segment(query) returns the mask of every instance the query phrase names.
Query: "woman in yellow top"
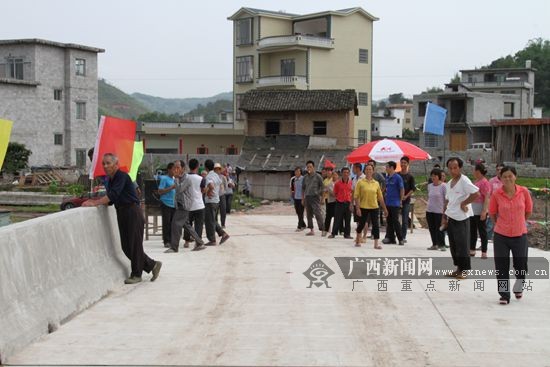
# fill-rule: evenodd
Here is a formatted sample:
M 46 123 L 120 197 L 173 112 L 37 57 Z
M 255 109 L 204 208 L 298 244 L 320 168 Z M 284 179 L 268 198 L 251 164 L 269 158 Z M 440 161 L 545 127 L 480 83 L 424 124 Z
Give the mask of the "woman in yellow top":
M 379 238 L 379 224 L 378 220 L 379 216 L 379 207 L 381 206 L 384 212 L 384 216 L 388 216 L 388 213 L 379 183 L 373 178 L 374 174 L 374 167 L 371 165 L 367 165 L 364 170 L 365 178 L 358 181 L 354 191 L 354 197 L 356 210 L 356 214 L 359 218 L 356 234 L 355 247 L 361 247 L 361 234 L 368 220 L 372 223 L 372 233 L 374 240 L 374 249 L 382 249 L 382 246 L 378 244 Z

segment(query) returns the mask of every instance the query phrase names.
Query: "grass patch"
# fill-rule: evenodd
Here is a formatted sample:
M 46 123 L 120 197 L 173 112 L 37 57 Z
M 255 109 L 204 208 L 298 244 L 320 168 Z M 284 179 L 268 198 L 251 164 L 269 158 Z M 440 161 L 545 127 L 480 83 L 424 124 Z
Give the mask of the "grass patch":
M 516 183 L 519 185 L 524 186 L 528 188 L 541 188 L 550 187 L 550 179 L 542 178 L 517 177 Z M 427 176 L 423 175 L 415 175 L 415 181 L 417 186 L 422 183 L 427 181 Z M 427 185 L 420 187 L 420 191 L 426 191 Z M 472 175 L 467 175 L 473 183 L 475 180 Z M 447 180 L 449 180 L 451 176 L 447 175 Z M 492 177 L 487 177 L 488 180 Z
M 60 206 L 57 204 L 49 204 L 47 205 L 25 206 L 2 206 L 3 209 L 8 210 L 13 212 L 28 213 L 54 213 L 60 211 Z
M 517 184 L 520 185 L 525 186 L 529 188 L 539 188 L 550 187 L 547 185 L 550 185 L 550 180 L 549 180 L 545 178 L 532 178 L 518 177 L 516 181 Z
M 246 197 L 246 195 L 240 194 L 234 194 L 233 199 L 232 206 L 232 210 L 242 210 L 240 209 L 250 208 L 249 204 L 250 205 L 254 207 L 256 207 L 260 206 L 261 199 L 250 197 Z M 242 201 L 245 204 L 241 204 L 241 199 Z

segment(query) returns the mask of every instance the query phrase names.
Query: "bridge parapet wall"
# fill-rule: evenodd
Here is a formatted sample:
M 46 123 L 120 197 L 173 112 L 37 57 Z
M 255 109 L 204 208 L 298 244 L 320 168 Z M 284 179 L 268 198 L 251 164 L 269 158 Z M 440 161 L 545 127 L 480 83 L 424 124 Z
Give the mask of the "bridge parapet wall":
M 40 337 L 57 329 L 60 324 L 104 297 L 111 290 L 120 285 L 129 273 L 129 263 L 121 250 L 115 211 L 113 207 L 103 208 L 79 208 L 52 214 L 0 228 L 0 364 L 10 355 Z

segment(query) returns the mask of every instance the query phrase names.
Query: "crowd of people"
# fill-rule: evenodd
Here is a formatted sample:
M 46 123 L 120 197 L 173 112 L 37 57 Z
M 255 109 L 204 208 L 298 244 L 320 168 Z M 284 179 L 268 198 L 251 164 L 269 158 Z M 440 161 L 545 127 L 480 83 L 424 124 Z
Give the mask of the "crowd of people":
M 188 170 L 184 161 L 177 160 L 166 165 L 166 174 L 157 176 L 158 190 L 162 219 L 162 239 L 167 253 L 178 253 L 183 231 L 184 248 L 188 248 L 191 242 L 195 242 L 192 252 L 203 250 L 208 246 L 221 245 L 231 238 L 225 229 L 226 217 L 231 211 L 235 182 L 232 170 L 228 163 L 225 168 L 209 159 L 205 161 L 204 167 L 200 167 L 197 159 L 191 159 L 188 163 Z M 122 250 L 131 262 L 131 274 L 125 281 L 126 285 L 142 282 L 142 272 L 152 273 L 151 281 L 155 281 L 159 275 L 163 262 L 153 260 L 144 253 L 143 240 L 145 220 L 140 203 L 140 194 L 137 187 L 128 174 L 120 170 L 118 157 L 110 152 L 102 156 L 102 164 L 106 175 L 101 178 L 107 194 L 99 199 L 86 200 L 82 206 L 87 207 L 107 205 L 115 205 Z M 204 242 L 202 237 L 204 227 L 208 241 Z
M 178 253 L 183 232 L 183 248 L 189 248 L 191 243 L 195 243 L 192 251 L 204 250 L 208 246 L 220 245 L 228 240 L 230 236 L 225 229 L 227 216 L 231 211 L 235 182 L 232 170 L 230 165 L 223 166 L 208 159 L 204 163 L 204 167 L 200 167 L 198 159 L 191 159 L 188 163 L 188 170 L 184 161 L 179 160 L 168 163 L 165 174 L 158 177 L 158 193 L 161 204 L 162 222 L 162 237 L 166 253 Z M 203 228 L 206 233 L 207 243 L 202 240 Z
M 533 204 L 528 189 L 516 184 L 517 174 L 515 168 L 497 164 L 495 178 L 486 179 L 487 170 L 483 163 L 477 163 L 473 171 L 474 183 L 463 171 L 463 161 L 457 157 L 450 157 L 446 163 L 447 172 L 438 165 L 434 166 L 426 183 L 428 196 L 426 210 L 426 217 L 432 245 L 426 249 L 445 251 L 449 248 L 456 269 L 448 275 L 460 280 L 466 279 L 471 268 L 471 258 L 481 251 L 481 259 L 488 259 L 488 242 L 493 241 L 495 266 L 499 286 L 500 304 L 508 304 L 510 300 L 509 281 L 510 253 L 512 253 L 516 279 L 513 289 L 514 296 L 520 300 L 527 270 L 527 258 L 528 250 L 526 221 L 532 212 Z M 363 165 L 359 163 L 353 164 L 351 174 L 348 166 L 337 171 L 331 162 L 317 172 L 313 161 L 307 161 L 305 174 L 300 167 L 296 167 L 290 182 L 290 194 L 298 220 L 296 232 L 307 230 L 306 236 L 314 236 L 314 218 L 322 237 L 333 239 L 340 235 L 345 239 L 354 239 L 355 247 L 361 247 L 368 237 L 372 238 L 374 249 L 381 250 L 383 244 L 405 245 L 408 229 L 412 226 L 410 213 L 412 196 L 417 189 L 414 176 L 409 171 L 409 157 L 403 156 L 399 162 L 400 172 L 396 161 L 390 161 L 385 164 L 385 175 L 376 171 L 376 162 L 370 161 Z M 384 240 L 380 241 L 380 227 L 386 227 Z M 355 237 L 351 236 L 351 217 L 355 223 Z M 366 234 L 370 226 L 370 237 Z M 448 246 L 444 240 L 448 236 Z M 480 246 L 476 247 L 479 238 Z
M 446 251 L 445 237 L 448 237 L 450 251 L 456 270 L 448 275 L 463 280 L 471 269 L 471 259 L 481 249 L 481 259 L 487 259 L 488 241 L 493 241 L 495 262 L 501 305 L 510 303 L 511 288 L 517 300 L 522 298 L 527 266 L 528 249 L 526 221 L 532 213 L 533 205 L 530 194 L 526 188 L 516 184 L 517 174 L 515 168 L 498 164 L 495 177 L 486 180 L 487 171 L 483 163 L 476 163 L 473 173 L 474 183 L 463 172 L 463 161 L 457 157 L 450 157 L 446 163 L 447 172 L 437 165 L 431 170 L 427 185 L 428 198 L 425 212 L 432 245 L 426 249 Z M 409 157 L 403 156 L 399 161 L 400 171 L 396 162 L 390 161 L 385 164 L 385 175 L 376 171 L 376 162 L 370 161 L 364 165 L 357 163 L 352 166 L 353 176 L 348 166 L 336 171 L 334 164 L 326 165 L 318 174 L 313 161 L 307 161 L 304 175 L 301 167 L 296 167 L 290 183 L 290 193 L 298 220 L 296 232 L 307 230 L 306 236 L 314 236 L 314 218 L 322 237 L 333 239 L 340 235 L 345 239 L 354 239 L 354 246 L 361 247 L 366 241 L 369 226 L 374 249 L 381 250 L 383 244 L 405 245 L 408 230 L 413 224 L 410 217 L 411 199 L 417 189 L 414 176 L 409 172 Z M 162 238 L 167 253 L 178 253 L 183 230 L 183 247 L 187 248 L 195 241 L 193 251 L 203 250 L 208 246 L 221 245 L 231 238 L 225 229 L 227 214 L 230 214 L 235 182 L 230 165 L 224 166 L 207 159 L 201 172 L 198 160 L 190 159 L 187 170 L 185 162 L 178 160 L 167 165 L 165 174 L 158 178 L 162 217 Z M 129 175 L 119 169 L 117 156 L 108 152 L 102 158 L 106 196 L 84 202 L 85 207 L 114 204 L 116 211 L 122 249 L 131 262 L 131 273 L 124 283 L 131 284 L 142 282 L 142 272 L 152 273 L 151 282 L 157 279 L 162 265 L 145 254 L 143 247 L 144 219 L 137 190 Z M 511 251 L 517 281 L 512 288 L 508 287 Z M 380 228 L 385 223 L 385 238 L 380 242 Z M 355 238 L 351 234 L 351 217 L 355 223 Z M 208 243 L 202 240 L 203 227 Z M 250 192 L 249 184 L 244 187 Z M 479 236 L 480 246 L 476 247 Z

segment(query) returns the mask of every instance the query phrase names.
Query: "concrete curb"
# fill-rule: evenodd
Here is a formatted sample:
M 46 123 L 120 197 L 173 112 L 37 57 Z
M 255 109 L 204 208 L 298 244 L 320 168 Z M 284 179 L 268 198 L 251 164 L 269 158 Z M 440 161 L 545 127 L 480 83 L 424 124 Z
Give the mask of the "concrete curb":
M 0 205 L 40 205 L 57 204 L 61 204 L 62 200 L 65 195 L 58 195 L 46 194 L 34 192 L 18 192 L 2 191 L 0 194 Z
M 121 285 L 129 270 L 128 262 L 121 250 L 118 228 L 114 208 L 79 208 L 66 212 L 56 213 L 0 228 L 0 331 L 0 364 L 9 356 L 38 338 L 57 329 L 60 324 L 75 314 L 85 309 L 103 297 L 111 290 Z

